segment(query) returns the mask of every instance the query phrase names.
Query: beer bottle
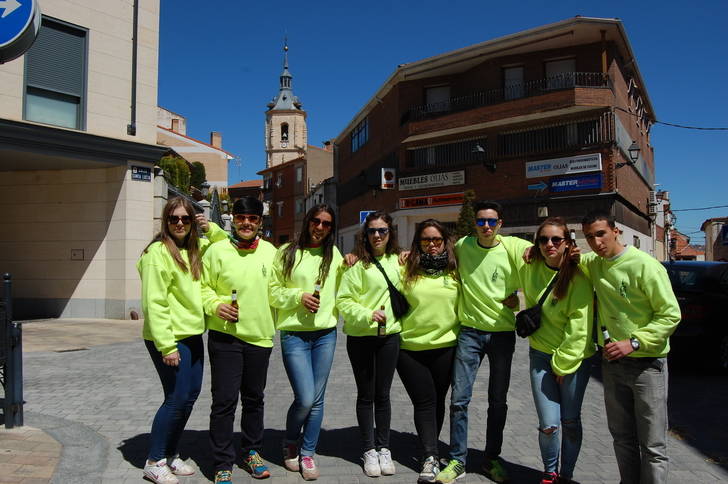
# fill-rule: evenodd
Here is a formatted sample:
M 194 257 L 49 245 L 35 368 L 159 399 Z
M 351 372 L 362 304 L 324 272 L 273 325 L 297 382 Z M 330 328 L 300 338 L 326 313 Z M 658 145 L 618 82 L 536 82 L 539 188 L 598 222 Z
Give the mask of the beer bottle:
M 237 300 L 237 290 L 233 288 L 231 298 L 231 306 L 233 306 L 236 310 L 239 309 L 238 301 Z M 230 322 L 238 322 L 238 318 L 235 319 Z
M 320 300 L 321 281 L 317 280 L 314 286 L 314 291 L 311 295 L 318 300 Z M 312 311 L 315 313 L 318 311 Z
M 385 337 L 386 335 L 386 321 L 380 321 L 378 323 L 377 336 L 380 337 Z M 385 306 L 381 304 L 380 310 L 384 312 L 385 310 Z
M 606 327 L 607 326 L 602 325 L 601 327 L 602 335 L 603 333 L 604 346 L 612 342 L 608 331 Z

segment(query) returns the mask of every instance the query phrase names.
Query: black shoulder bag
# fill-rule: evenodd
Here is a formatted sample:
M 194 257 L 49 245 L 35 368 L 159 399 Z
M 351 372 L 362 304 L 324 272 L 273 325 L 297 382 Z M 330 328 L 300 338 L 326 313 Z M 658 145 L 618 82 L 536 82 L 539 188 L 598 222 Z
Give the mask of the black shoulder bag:
M 410 306 L 405 296 L 393 285 L 380 263 L 373 257 L 373 262 L 382 273 L 387 283 L 390 296 L 390 300 L 394 316 L 399 319 L 405 315 L 409 310 Z
M 516 315 L 516 332 L 520 337 L 525 338 L 533 334 L 540 326 L 542 306 L 549 294 L 558 277 L 558 273 L 555 274 L 536 305 L 523 310 Z

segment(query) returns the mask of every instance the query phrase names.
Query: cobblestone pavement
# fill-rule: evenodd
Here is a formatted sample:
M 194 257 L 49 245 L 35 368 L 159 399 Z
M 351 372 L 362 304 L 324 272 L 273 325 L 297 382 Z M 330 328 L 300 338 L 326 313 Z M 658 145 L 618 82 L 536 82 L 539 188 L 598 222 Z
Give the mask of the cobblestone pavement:
M 47 341 L 33 347 L 40 335 L 50 336 L 39 323 L 24 324 L 26 424 L 43 429 L 63 445 L 63 453 L 52 482 L 67 483 L 105 482 L 112 483 L 141 482 L 151 420 L 162 399 L 161 386 L 139 335 L 138 322 L 127 322 L 125 326 L 109 326 L 111 345 L 85 339 L 83 324 L 70 325 L 59 332 L 64 321 L 56 321 L 55 337 L 66 342 L 56 345 L 61 352 L 52 351 Z M 718 482 L 728 480 L 725 456 L 719 453 L 726 450 L 725 424 L 728 413 L 728 396 L 724 377 L 715 377 L 697 388 L 695 378 L 683 377 L 684 383 L 671 381 L 671 405 L 677 392 L 677 411 L 670 410 L 681 422 L 681 431 L 670 437 L 669 450 L 672 461 L 670 482 Z M 345 349 L 345 336 L 340 333 L 334 364 L 327 391 L 324 425 L 318 450 L 321 483 L 373 482 L 361 472 L 359 440 L 354 411 L 355 387 Z M 536 430 L 537 423 L 528 380 L 527 342 L 519 340 L 514 361 L 503 456 L 508 461 L 513 483 L 538 483 L 541 467 Z M 583 483 L 618 482 L 618 474 L 604 414 L 602 386 L 598 378 L 591 378 L 583 405 L 584 441 L 574 478 Z M 266 429 L 264 457 L 270 464 L 273 482 L 303 482 L 299 476 L 283 469 L 279 449 L 284 427 L 285 412 L 293 397 L 283 367 L 277 340 L 271 359 L 266 396 Z M 395 377 L 392 392 L 392 448 L 398 475 L 376 479 L 381 483 L 415 483 L 417 474 L 416 445 L 411 404 L 399 379 Z M 200 471 L 196 476 L 179 479 L 182 484 L 209 482 L 212 478 L 207 432 L 210 403 L 209 371 L 206 367 L 203 390 L 189 421 L 181 446 L 183 457 L 190 458 Z M 485 436 L 487 361 L 480 370 L 470 410 L 470 422 L 468 475 L 458 483 L 491 482 L 478 471 Z M 691 398 L 683 394 L 684 388 L 701 395 L 700 417 L 691 412 Z M 234 482 L 253 482 L 242 469 L 235 469 Z M 443 450 L 449 438 L 447 421 L 441 436 Z M 703 431 L 723 442 L 704 442 Z M 692 422 L 699 417 L 704 420 L 696 427 Z M 705 412 L 721 412 L 706 419 Z M 710 404 L 711 397 L 719 399 L 717 404 Z M 96 322 L 94 332 L 103 325 Z

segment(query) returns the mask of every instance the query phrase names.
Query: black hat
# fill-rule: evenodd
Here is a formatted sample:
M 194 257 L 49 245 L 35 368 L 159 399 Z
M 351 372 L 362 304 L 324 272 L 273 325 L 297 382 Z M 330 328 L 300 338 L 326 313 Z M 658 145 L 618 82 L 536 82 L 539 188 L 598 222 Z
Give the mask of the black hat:
M 232 208 L 232 214 L 253 214 L 257 215 L 262 216 L 264 207 L 262 202 L 256 198 L 248 196 L 246 196 L 235 201 Z

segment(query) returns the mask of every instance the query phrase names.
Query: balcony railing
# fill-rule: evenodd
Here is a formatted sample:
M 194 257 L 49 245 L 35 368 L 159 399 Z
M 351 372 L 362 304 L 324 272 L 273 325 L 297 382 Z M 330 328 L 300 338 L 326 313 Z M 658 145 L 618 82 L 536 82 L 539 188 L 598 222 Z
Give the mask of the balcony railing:
M 602 73 L 578 72 L 568 72 L 546 78 L 537 80 L 511 84 L 503 88 L 477 92 L 465 96 L 453 97 L 446 101 L 411 107 L 403 119 L 403 122 L 420 120 L 437 117 L 443 115 L 497 104 L 518 99 L 537 96 L 552 92 L 580 87 L 601 88 L 609 88 L 610 84 L 607 75 Z
M 478 163 L 485 163 L 489 161 L 542 155 L 601 147 L 615 141 L 614 115 L 608 112 L 600 115 L 558 123 L 537 125 L 522 129 L 503 131 L 489 135 L 411 149 L 407 153 L 405 168 L 449 168 Z

